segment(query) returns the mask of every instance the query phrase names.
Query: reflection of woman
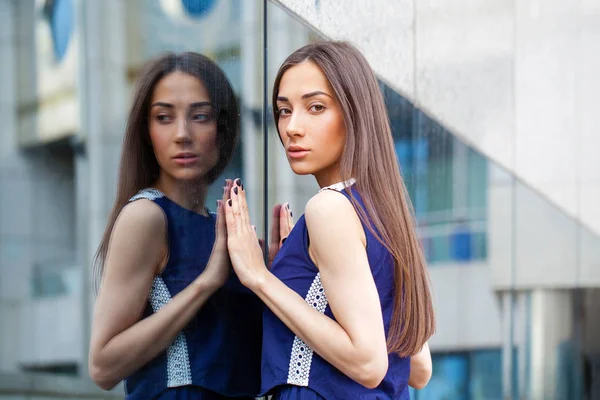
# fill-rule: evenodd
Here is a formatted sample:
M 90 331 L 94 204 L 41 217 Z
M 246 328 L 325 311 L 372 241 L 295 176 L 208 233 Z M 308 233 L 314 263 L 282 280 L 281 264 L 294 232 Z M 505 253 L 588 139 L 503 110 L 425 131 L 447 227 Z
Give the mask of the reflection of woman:
M 254 396 L 259 390 L 259 380 L 262 310 L 261 302 L 233 276 L 229 277 L 230 263 L 227 251 L 223 205 L 218 201 L 216 215 L 210 213 L 204 204 L 208 187 L 224 169 L 232 154 L 238 135 L 238 108 L 231 85 L 218 66 L 203 56 L 192 52 L 179 55 L 168 54 L 149 63 L 142 72 L 138 82 L 124 140 L 116 201 L 97 258 L 102 281 L 97 298 L 90 349 L 90 375 L 101 388 L 110 389 L 124 378 L 127 399 L 215 399 Z M 223 200 L 227 200 L 232 182 L 227 181 Z
M 420 387 L 427 383 L 431 373 L 430 357 L 426 342 L 434 331 L 434 316 L 425 262 L 417 237 L 410 202 L 400 175 L 383 98 L 373 73 L 363 56 L 348 43 L 324 42 L 303 47 L 289 56 L 279 71 L 274 84 L 273 104 L 276 123 L 291 166 L 296 174 L 314 174 L 321 189 L 307 204 L 304 216 L 297 222 L 268 270 L 263 263 L 255 235 L 249 224 L 244 187 L 234 187 L 226 209 L 229 253 L 235 270 L 242 283 L 256 293 L 267 306 L 263 321 L 262 392 L 274 394 L 277 399 L 409 399 L 408 384 Z M 410 375 L 411 355 L 415 376 Z

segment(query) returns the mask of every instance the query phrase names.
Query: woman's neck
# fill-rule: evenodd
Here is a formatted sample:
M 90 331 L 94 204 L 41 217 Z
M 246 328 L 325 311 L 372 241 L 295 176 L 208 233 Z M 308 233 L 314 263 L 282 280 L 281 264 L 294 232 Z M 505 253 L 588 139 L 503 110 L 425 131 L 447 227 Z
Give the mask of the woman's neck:
M 162 176 L 160 176 L 155 185 L 157 189 L 164 193 L 168 198 L 182 207 L 203 215 L 207 214 L 205 203 L 209 184 L 199 181 L 178 181 Z
M 320 188 L 323 188 L 342 181 L 343 180 L 341 176 L 340 170 L 338 164 L 327 170 L 322 170 L 317 173 L 313 174 L 315 177 Z

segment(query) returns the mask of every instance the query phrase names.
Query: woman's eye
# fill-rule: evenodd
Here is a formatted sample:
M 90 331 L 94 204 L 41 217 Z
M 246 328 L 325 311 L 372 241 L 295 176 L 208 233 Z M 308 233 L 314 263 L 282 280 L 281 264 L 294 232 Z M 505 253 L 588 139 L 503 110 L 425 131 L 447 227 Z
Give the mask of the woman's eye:
M 167 115 L 161 114 L 156 116 L 157 121 L 159 121 L 161 123 L 166 123 L 171 121 L 171 117 Z
M 197 114 L 195 114 L 192 116 L 192 120 L 198 122 L 205 122 L 209 120 L 210 120 L 210 115 L 201 113 Z
M 324 110 L 326 108 L 323 105 L 317 104 L 310 107 L 310 110 L 316 112 L 320 112 Z
M 287 115 L 291 114 L 291 111 L 289 109 L 285 108 L 280 108 L 278 111 L 279 114 L 282 115 Z

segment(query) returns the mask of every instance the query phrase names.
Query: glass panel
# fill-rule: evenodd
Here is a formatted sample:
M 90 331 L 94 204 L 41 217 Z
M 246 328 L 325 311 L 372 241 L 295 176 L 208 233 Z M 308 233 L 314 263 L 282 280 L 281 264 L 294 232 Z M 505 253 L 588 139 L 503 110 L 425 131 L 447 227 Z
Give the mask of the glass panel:
M 479 399 L 502 400 L 502 352 L 499 350 L 482 350 L 469 353 L 470 362 L 469 375 L 471 379 L 469 386 L 472 399 Z
M 260 177 L 262 171 L 261 156 L 254 158 L 249 162 L 243 159 L 251 152 L 247 149 L 262 149 L 256 137 L 262 135 L 262 128 L 260 102 L 261 85 L 260 52 L 261 47 L 260 18 L 261 1 L 252 1 L 244 3 L 239 0 L 216 1 L 166 0 L 130 0 L 126 3 L 128 20 L 134 20 L 133 16 L 142 16 L 134 24 L 128 25 L 128 45 L 127 50 L 129 83 L 133 84 L 136 76 L 144 62 L 164 52 L 179 52 L 192 51 L 204 54 L 216 61 L 223 70 L 231 83 L 240 101 L 242 128 L 240 143 L 227 167 L 223 173 L 223 177 L 241 177 L 257 193 L 262 193 Z M 223 182 L 219 179 L 210 187 L 206 203 L 212 207 L 216 200 L 221 197 Z M 262 206 L 258 203 L 252 210 L 261 210 Z M 245 29 L 252 31 L 251 35 L 246 36 Z M 242 22 L 242 11 L 247 16 Z M 253 202 L 260 202 L 257 197 Z
M 451 355 L 437 355 L 432 358 L 433 370 L 438 372 L 430 381 L 426 388 L 416 393 L 414 398 L 418 400 L 431 399 L 452 399 L 465 400 L 469 399 L 469 357 L 465 354 L 455 354 Z
M 239 110 L 228 119 L 219 113 L 229 106 L 214 109 L 214 124 L 221 135 L 233 120 L 240 124 L 240 136 L 229 163 L 209 188 L 203 200 L 209 210 L 215 212 L 215 201 L 221 198 L 224 178 L 241 178 L 250 195 L 249 202 L 253 221 L 262 221 L 264 208 L 262 92 L 263 88 L 262 0 L 112 0 L 102 1 L 54 0 L 0 0 L 0 118 L 3 122 L 0 131 L 0 322 L 0 399 L 77 398 L 95 399 L 124 398 L 122 384 L 107 393 L 89 381 L 88 356 L 95 294 L 92 262 L 103 235 L 117 195 L 119 168 L 129 113 L 133 109 L 135 86 L 149 62 L 167 52 L 193 51 L 209 58 L 221 69 L 232 87 Z M 190 204 L 171 198 L 181 213 L 167 218 L 170 224 L 177 217 L 184 228 L 168 238 L 170 245 L 193 234 L 194 212 L 204 214 L 203 204 L 190 194 L 196 180 L 175 177 Z M 184 125 L 180 132 L 190 133 L 200 121 L 211 120 L 211 111 L 175 115 Z M 199 80 L 212 106 L 227 89 L 225 79 L 216 79 L 214 84 Z M 140 146 L 156 152 L 156 134 L 148 134 L 153 118 L 142 119 L 138 134 L 144 136 Z M 169 87 L 170 110 L 189 109 L 188 98 Z M 152 161 L 133 157 L 130 164 L 142 164 L 145 171 L 152 171 Z M 140 178 L 132 186 L 158 186 L 156 176 L 152 182 Z M 198 87 L 188 83 L 182 91 L 200 97 Z M 150 83 L 150 94 L 157 95 L 156 87 L 165 80 Z M 187 247 L 191 253 L 206 243 L 202 242 Z M 221 307 L 223 313 L 231 312 L 231 302 Z M 238 311 L 235 318 L 242 320 L 248 316 Z M 261 223 L 256 223 L 260 235 L 264 234 Z M 167 260 L 177 259 L 174 250 Z M 158 187 L 168 193 L 168 185 Z M 200 274 L 203 260 L 198 257 Z M 261 306 L 256 315 L 262 320 Z M 151 108 L 148 100 L 142 108 Z

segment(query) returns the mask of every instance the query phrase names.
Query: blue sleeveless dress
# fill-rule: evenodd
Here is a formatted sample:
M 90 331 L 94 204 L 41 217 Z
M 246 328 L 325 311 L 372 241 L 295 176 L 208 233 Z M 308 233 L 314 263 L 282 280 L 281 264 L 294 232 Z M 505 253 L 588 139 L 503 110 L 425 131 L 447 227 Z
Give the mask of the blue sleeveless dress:
M 130 376 L 125 379 L 126 400 L 144 399 L 179 400 L 189 399 L 210 400 L 237 398 L 253 399 L 260 389 L 260 366 L 262 331 L 262 303 L 253 293 L 243 286 L 232 271 L 228 282 L 212 296 L 166 350 Z M 208 262 L 215 239 L 216 215 L 203 216 L 180 206 L 155 189 L 144 189 L 130 200 L 145 199 L 151 200 L 160 207 L 166 216 L 169 257 L 163 272 L 155 277 L 147 305 L 142 318 L 146 318 L 166 305 L 172 297 L 184 289 L 202 273 Z
M 261 393 L 274 395 L 273 400 L 290 400 L 409 399 L 408 379 L 410 374 L 410 358 L 390 353 L 388 371 L 382 383 L 375 389 L 368 389 L 349 378 L 317 354 L 278 319 L 272 311 L 265 307 L 263 318 L 263 339 L 261 381 Z M 317 310 L 335 320 L 327 301 L 327 297 L 321 282 L 319 271 L 308 253 L 309 237 L 304 215 L 298 221 L 274 260 L 271 269 L 272 273 L 300 295 Z M 379 295 L 385 330 L 389 330 L 394 301 L 393 257 L 364 225 L 367 245 L 366 249 L 369 263 Z M 360 206 L 364 208 L 360 195 L 354 186 L 350 189 Z M 346 190 L 340 192 L 349 197 Z

